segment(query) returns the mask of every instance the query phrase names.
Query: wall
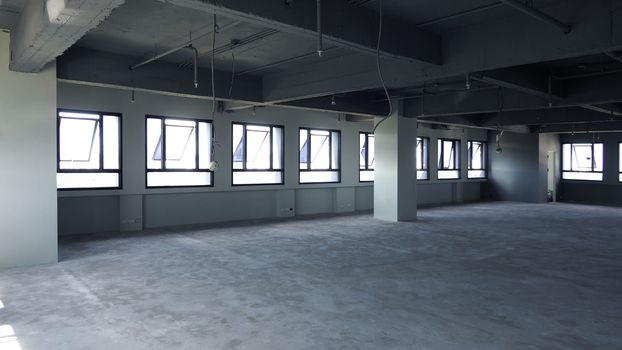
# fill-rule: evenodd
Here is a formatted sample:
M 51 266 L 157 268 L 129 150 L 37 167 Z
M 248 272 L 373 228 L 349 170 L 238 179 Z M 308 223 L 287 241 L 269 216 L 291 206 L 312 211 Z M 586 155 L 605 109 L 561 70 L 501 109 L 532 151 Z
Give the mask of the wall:
M 602 142 L 604 145 L 604 173 L 602 182 L 578 181 L 562 180 L 560 188 L 560 200 L 564 201 L 622 206 L 622 183 L 619 182 L 619 173 L 620 169 L 619 160 L 619 144 L 622 143 L 622 133 L 604 133 L 594 134 L 578 133 L 576 134 L 563 134 L 559 136 L 561 143 L 584 142 Z
M 136 91 L 134 104 L 130 102 L 131 91 L 108 88 L 76 85 L 62 82 L 58 84 L 58 107 L 63 108 L 123 113 L 123 166 L 124 188 L 120 190 L 82 191 L 59 191 L 58 198 L 60 234 L 72 234 L 126 230 L 229 221 L 327 213 L 341 213 L 373 209 L 373 187 L 371 183 L 359 183 L 358 171 L 359 131 L 372 131 L 372 122 L 346 122 L 336 114 L 280 108 L 257 108 L 254 114 L 250 109 L 227 113 L 218 113 L 214 122 L 216 140 L 219 145 L 216 149 L 216 159 L 220 161 L 220 167 L 215 174 L 215 186 L 211 188 L 161 189 L 145 189 L 144 142 L 144 119 L 146 114 L 210 119 L 211 105 L 209 100 Z M 232 121 L 240 121 L 281 124 L 285 126 L 285 185 L 231 187 L 230 167 L 231 149 L 230 129 Z M 298 127 L 334 128 L 342 130 L 342 181 L 338 184 L 298 184 L 298 152 L 286 151 L 298 148 Z M 462 167 L 463 179 L 442 181 L 433 180 L 417 182 L 422 191 L 419 203 L 426 205 L 478 200 L 482 180 L 466 180 L 466 139 L 486 140 L 486 131 L 457 129 L 451 130 L 437 130 L 421 125 L 418 130 L 421 135 L 431 137 L 431 176 L 436 177 L 436 136 L 458 138 L 463 141 Z
M 418 137 L 430 137 L 430 157 L 429 161 L 430 175 L 430 180 L 420 181 L 417 182 L 418 189 L 417 190 L 419 206 L 426 206 L 473 201 L 477 201 L 481 199 L 482 184 L 486 183 L 488 179 L 467 179 L 467 141 L 487 141 L 488 133 L 486 130 L 478 129 L 470 129 L 458 127 L 452 127 L 448 128 L 429 124 L 420 123 L 418 129 Z M 461 151 L 460 158 L 461 178 L 457 180 L 437 180 L 438 164 L 437 155 L 438 149 L 437 138 L 455 139 L 460 140 L 460 147 Z M 488 165 L 490 168 L 490 161 Z
M 0 268 L 57 262 L 56 152 L 56 72 L 54 64 L 48 66 L 41 73 L 33 74 L 18 73 L 9 71 L 9 34 L 0 30 L 0 165 L 0 253 Z

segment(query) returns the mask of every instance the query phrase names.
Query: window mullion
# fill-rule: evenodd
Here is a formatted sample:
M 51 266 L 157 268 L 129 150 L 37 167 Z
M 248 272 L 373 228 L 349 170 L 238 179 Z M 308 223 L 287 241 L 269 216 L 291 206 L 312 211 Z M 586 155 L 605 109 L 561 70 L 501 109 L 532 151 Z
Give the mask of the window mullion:
M 307 170 L 312 170 L 311 167 L 311 145 L 312 141 L 311 138 L 310 129 L 308 129 L 306 130 L 307 136 Z
M 243 148 L 243 158 L 242 156 L 243 162 L 243 170 L 247 171 L 247 155 L 248 151 L 247 132 L 247 125 L 245 122 L 243 125 L 243 134 L 242 139 L 243 145 L 242 150 Z
M 273 170 L 274 167 L 273 162 L 274 155 L 273 154 L 274 135 L 273 131 L 274 127 L 271 126 L 269 129 L 269 141 L 270 145 L 269 160 L 269 169 L 267 170 Z
M 98 122 L 99 126 L 99 170 L 102 171 L 104 167 L 104 163 L 103 165 L 104 160 L 103 135 L 103 117 L 100 113 Z
M 161 148 L 161 168 L 162 170 L 166 170 L 166 142 L 167 144 L 166 135 L 166 126 L 164 118 L 160 118 L 161 122 L 161 131 L 162 137 Z

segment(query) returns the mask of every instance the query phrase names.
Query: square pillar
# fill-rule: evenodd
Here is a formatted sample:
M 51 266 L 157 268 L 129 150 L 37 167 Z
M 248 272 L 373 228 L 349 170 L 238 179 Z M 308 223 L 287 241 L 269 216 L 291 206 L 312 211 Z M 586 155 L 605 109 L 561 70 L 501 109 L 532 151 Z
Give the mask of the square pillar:
M 392 115 L 379 124 L 375 132 L 375 157 L 376 161 L 375 168 L 374 195 L 374 217 L 381 220 L 397 222 L 398 221 L 408 221 L 417 220 L 416 162 L 417 118 L 407 118 L 403 116 L 403 104 L 394 102 Z M 382 119 L 378 118 L 375 123 L 378 124 Z

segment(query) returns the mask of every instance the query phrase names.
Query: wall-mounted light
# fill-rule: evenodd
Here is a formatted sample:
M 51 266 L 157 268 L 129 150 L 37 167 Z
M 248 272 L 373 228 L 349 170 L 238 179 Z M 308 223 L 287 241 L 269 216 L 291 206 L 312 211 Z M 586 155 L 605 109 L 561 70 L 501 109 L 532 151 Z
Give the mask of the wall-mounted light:
M 131 103 L 135 103 L 135 90 L 131 90 L 131 97 L 130 101 Z
M 335 95 L 333 95 L 331 99 L 331 106 L 336 106 L 337 104 L 335 100 Z

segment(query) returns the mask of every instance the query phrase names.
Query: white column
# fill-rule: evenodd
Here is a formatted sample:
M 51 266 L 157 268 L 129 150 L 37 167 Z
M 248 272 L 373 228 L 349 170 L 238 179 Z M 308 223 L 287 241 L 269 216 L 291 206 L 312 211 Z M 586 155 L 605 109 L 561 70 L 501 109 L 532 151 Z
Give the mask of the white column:
M 392 221 L 408 221 L 415 220 L 417 216 L 416 165 L 416 150 L 417 122 L 416 118 L 407 118 L 403 117 L 402 103 L 394 103 L 392 115 L 380 123 L 375 132 L 375 155 L 376 159 L 374 189 L 374 217 L 381 220 Z M 381 119 L 377 119 L 375 123 L 379 123 Z
M 53 263 L 57 261 L 57 206 L 56 173 L 56 71 L 54 62 L 47 66 L 39 73 L 21 73 L 9 71 L 9 34 L 0 30 L 0 269 L 11 267 Z

